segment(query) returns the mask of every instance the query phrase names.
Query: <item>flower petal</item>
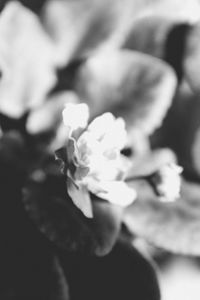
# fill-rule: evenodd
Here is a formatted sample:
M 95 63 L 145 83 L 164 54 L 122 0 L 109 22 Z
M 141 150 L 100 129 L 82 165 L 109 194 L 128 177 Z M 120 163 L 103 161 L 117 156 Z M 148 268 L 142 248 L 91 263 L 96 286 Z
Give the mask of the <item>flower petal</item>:
M 76 187 L 70 178 L 69 179 L 68 177 L 67 182 L 68 193 L 71 198 L 73 202 L 81 211 L 87 218 L 91 218 L 93 217 L 92 206 L 90 196 L 88 191 L 86 187 L 82 185 L 79 185 L 79 188 Z
M 137 195 L 135 190 L 131 188 L 129 188 L 127 184 L 121 181 L 103 181 L 99 183 L 100 188 L 106 191 L 104 192 L 100 192 L 96 195 L 99 197 L 108 201 L 112 203 L 123 207 L 126 206 L 130 205 L 136 198 Z
M 152 181 L 153 183 L 157 192 L 160 197 L 160 200 L 164 202 L 172 202 L 178 198 L 180 197 L 181 179 L 180 175 L 182 172 L 182 167 L 172 163 L 170 163 L 162 166 L 154 176 L 153 174 Z
M 112 127 L 108 128 L 108 129 L 101 143 L 103 147 L 103 145 L 105 145 L 104 147 L 108 149 L 112 149 L 115 148 L 119 150 L 123 149 L 125 146 L 127 142 L 127 133 L 125 127 L 125 123 L 123 119 L 121 118 L 117 118 L 114 122 Z
M 88 127 L 88 131 L 93 135 L 94 139 L 100 140 L 101 142 L 101 146 L 105 148 L 106 150 L 116 148 L 120 150 L 126 145 L 127 137 L 127 133 L 125 127 L 125 123 L 123 119 L 121 118 L 117 118 L 117 119 L 110 113 L 105 113 L 99 117 L 95 118 Z
M 63 111 L 63 121 L 65 125 L 65 126 L 70 127 L 72 131 L 74 131 L 80 128 L 85 128 L 87 125 L 89 117 L 89 109 L 87 105 L 83 103 L 81 104 L 66 103 L 65 108 Z

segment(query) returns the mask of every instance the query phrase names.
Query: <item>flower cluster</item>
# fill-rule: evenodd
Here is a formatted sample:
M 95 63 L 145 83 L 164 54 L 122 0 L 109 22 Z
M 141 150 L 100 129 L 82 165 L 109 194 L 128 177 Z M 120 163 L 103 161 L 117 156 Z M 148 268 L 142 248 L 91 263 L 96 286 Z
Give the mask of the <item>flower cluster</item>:
M 89 192 L 114 204 L 125 206 L 130 204 L 136 199 L 136 193 L 133 189 L 129 188 L 124 181 L 126 172 L 131 164 L 120 152 L 125 146 L 127 136 L 125 128 L 125 124 L 122 118 L 116 118 L 110 113 L 106 113 L 96 118 L 87 126 L 89 115 L 89 111 L 86 104 L 67 104 L 63 112 L 63 121 L 68 130 L 67 144 L 65 150 L 67 154 L 65 158 L 63 154 L 63 149 L 56 151 L 56 157 L 64 163 L 63 171 L 67 177 L 67 182 L 68 192 L 74 202 L 82 211 L 88 217 L 92 217 L 92 208 L 90 200 Z

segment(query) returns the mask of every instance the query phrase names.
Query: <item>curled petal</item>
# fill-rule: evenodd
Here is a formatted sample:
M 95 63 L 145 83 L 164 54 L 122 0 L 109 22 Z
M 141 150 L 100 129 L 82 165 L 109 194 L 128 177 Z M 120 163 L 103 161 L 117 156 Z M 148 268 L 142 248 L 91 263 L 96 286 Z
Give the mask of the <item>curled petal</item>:
M 88 191 L 86 187 L 82 185 L 79 185 L 79 187 L 75 186 L 73 182 L 70 178 L 68 178 L 67 183 L 68 193 L 71 198 L 73 202 L 82 212 L 87 218 L 91 218 L 93 217 L 92 206 L 90 196 Z
M 137 195 L 135 190 L 131 188 L 129 188 L 127 184 L 121 181 L 110 181 L 112 182 L 107 181 L 103 181 L 98 185 L 106 192 L 101 192 L 97 193 L 97 196 L 110 202 L 117 205 L 124 207 L 129 205 L 136 199 Z
M 70 127 L 73 132 L 79 128 L 84 128 L 87 126 L 89 117 L 89 109 L 87 105 L 83 103 L 81 104 L 66 103 L 65 108 L 63 111 L 63 121 L 65 125 L 65 126 Z

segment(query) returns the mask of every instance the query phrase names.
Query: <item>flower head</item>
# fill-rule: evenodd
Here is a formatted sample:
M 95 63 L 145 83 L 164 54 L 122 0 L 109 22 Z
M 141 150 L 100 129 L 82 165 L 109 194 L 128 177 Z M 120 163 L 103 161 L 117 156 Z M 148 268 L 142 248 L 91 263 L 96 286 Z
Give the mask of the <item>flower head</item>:
M 90 192 L 105 200 L 118 205 L 125 206 L 131 204 L 136 197 L 135 191 L 127 186 L 123 179 L 129 165 L 128 161 L 123 156 L 120 152 L 125 146 L 127 135 L 123 118 L 116 118 L 110 113 L 105 113 L 95 119 L 87 126 L 89 111 L 86 104 L 67 104 L 63 112 L 63 119 L 64 123 L 70 130 L 68 134 L 66 154 L 66 158 L 63 157 L 63 150 L 56 152 L 57 158 L 64 162 L 63 171 L 67 177 L 68 192 L 73 201 L 82 211 L 88 217 L 92 217 L 92 211 L 89 193 Z M 77 129 L 80 129 L 77 135 Z M 85 200 L 85 206 L 82 204 Z
M 165 165 L 164 165 L 160 168 L 158 172 L 155 173 L 152 179 L 154 185 L 157 192 L 160 197 L 161 200 L 165 202 L 171 202 L 180 197 L 181 178 L 180 175 L 181 174 L 183 169 L 179 166 L 174 163 L 170 163 Z

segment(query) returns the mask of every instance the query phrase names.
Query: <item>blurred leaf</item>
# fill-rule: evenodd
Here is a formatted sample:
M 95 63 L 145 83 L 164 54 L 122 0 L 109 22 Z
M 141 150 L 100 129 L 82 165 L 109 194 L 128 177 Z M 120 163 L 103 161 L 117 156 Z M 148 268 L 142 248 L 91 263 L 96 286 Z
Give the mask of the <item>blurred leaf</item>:
M 54 54 L 53 47 L 48 37 L 42 27 L 37 16 L 17 2 L 13 1 L 8 3 L 5 7 L 0 16 L 0 67 L 2 75 L 0 82 L 0 111 L 10 116 L 18 118 L 31 108 L 40 104 L 44 101 L 47 94 L 54 84 L 56 80 L 54 72 L 55 63 L 53 55 Z
M 42 19 L 45 27 L 57 46 L 57 57 L 61 64 L 66 63 L 75 58 L 85 56 L 92 51 L 102 47 L 114 47 L 119 46 L 129 28 L 135 14 L 138 10 L 142 6 L 138 0 L 134 1 L 130 0 L 121 1 L 105 0 L 100 1 L 96 0 L 52 0 L 47 2 L 43 10 Z
M 77 56 L 79 51 L 84 52 L 84 51 L 94 47 L 102 41 L 110 32 L 115 24 L 115 16 L 112 11 L 112 10 L 116 8 L 105 6 L 105 1 L 100 2 L 96 0 L 95 1 L 87 0 L 82 1 L 78 0 L 74 1 L 57 0 L 55 1 L 48 1 L 43 11 L 43 22 L 53 40 L 57 46 L 57 58 L 62 62 L 60 64 L 67 63 L 76 56 Z
M 176 160 L 175 154 L 169 149 L 155 149 L 157 150 L 147 152 L 143 155 L 137 156 L 134 158 L 133 156 L 131 167 L 125 177 L 129 178 L 129 182 L 131 178 L 146 177 L 151 175 L 156 172 L 164 165 L 170 163 L 175 162 Z
M 35 1 L 25 0 L 17 0 L 27 7 L 37 13 L 40 13 L 41 10 L 47 0 L 38 0 L 34 2 Z M 7 1 L 8 3 L 8 0 L 4 0 L 2 1 Z
M 147 8 L 147 10 L 143 9 L 143 15 L 157 15 L 159 16 L 171 18 L 172 20 L 176 20 L 190 22 L 195 22 L 199 20 L 200 16 L 200 5 L 199 0 L 184 0 L 184 2 L 181 0 L 150 0 L 145 0 L 143 1 L 142 1 L 144 6 L 146 4 Z M 148 8 L 147 4 L 150 4 Z
M 166 14 L 165 16 L 153 14 L 154 15 L 150 15 L 136 19 L 132 28 L 125 41 L 124 40 L 123 48 L 128 49 L 139 51 L 156 57 L 164 60 L 171 65 L 174 69 L 179 80 L 181 80 L 183 76 L 183 61 L 185 53 L 185 45 L 187 40 L 188 32 L 191 26 L 189 22 L 185 22 L 179 18 L 172 18 Z
M 198 0 L 188 0 L 183 2 L 180 0 L 131 0 L 104 0 L 100 1 L 96 0 L 52 0 L 47 2 L 43 9 L 42 18 L 42 22 L 57 46 L 57 57 L 61 64 L 67 63 L 74 58 L 86 55 L 93 50 L 100 48 L 107 49 L 119 48 L 134 25 L 134 20 L 143 16 L 155 15 L 163 17 L 167 17 L 174 20 L 194 22 L 200 18 L 200 6 Z
M 25 195 L 23 200 L 27 211 L 34 222 L 45 235 L 52 241 L 56 243 L 60 247 L 72 251 L 84 252 L 88 254 L 90 253 L 98 255 L 103 255 L 109 252 L 116 241 L 120 228 L 122 213 L 122 208 L 112 205 L 107 202 L 94 198 L 96 197 L 91 194 L 93 210 L 93 219 L 86 218 L 72 202 L 67 194 L 66 185 L 64 177 L 54 176 L 48 176 L 41 181 L 42 182 L 31 180 L 25 190 Z
M 105 52 L 92 57 L 84 64 L 80 68 L 77 78 L 75 88 L 81 100 L 89 104 L 92 115 L 94 116 L 105 111 L 111 111 L 116 115 L 124 117 L 128 127 L 133 129 L 137 128 L 145 134 L 151 134 L 157 127 L 161 125 L 163 119 L 172 101 L 176 86 L 176 78 L 171 68 L 163 62 L 155 58 L 135 52 L 126 50 L 120 51 Z
M 199 40 L 200 34 L 200 26 L 198 23 L 189 29 L 186 44 L 184 59 L 183 64 L 184 62 L 184 69 L 186 78 L 188 81 L 191 87 L 195 92 L 199 93 L 200 91 L 200 81 L 199 77 L 200 59 L 200 44 Z
M 6 169 L 7 167 L 8 171 L 10 167 L 13 173 L 14 174 L 10 174 L 11 178 L 14 175 L 17 170 L 20 171 L 24 172 L 26 169 L 28 160 L 27 152 L 25 147 L 25 143 L 23 138 L 19 132 L 13 130 L 7 133 L 2 135 L 0 139 L 0 156 L 1 172 L 4 168 Z
M 177 155 L 179 164 L 184 167 L 184 176 L 190 180 L 200 180 L 200 157 L 199 159 L 200 140 L 199 129 L 200 131 L 200 120 L 199 116 L 200 112 L 200 107 L 199 96 L 193 93 L 187 83 L 184 83 L 179 89 L 169 113 L 166 118 L 162 127 L 154 134 L 153 139 L 153 147 L 168 147 L 172 149 L 175 153 Z
M 157 15 L 151 15 L 140 18 L 136 19 L 133 25 L 132 29 L 129 33 L 123 45 L 123 48 L 134 50 L 148 54 L 160 58 L 164 58 L 165 52 L 165 44 L 169 33 L 178 21 L 179 20 L 174 20 L 169 17 L 165 16 L 165 17 Z
M 26 125 L 27 131 L 31 134 L 40 134 L 44 132 L 53 131 L 61 124 L 62 120 L 62 112 L 64 108 L 65 103 L 66 103 L 71 100 L 73 103 L 73 100 L 71 96 L 70 98 L 67 92 L 60 92 L 48 98 L 46 102 L 36 108 L 36 109 L 32 110 L 28 117 L 27 123 Z
M 160 294 L 158 282 L 155 270 L 150 261 L 146 259 L 130 244 L 120 240 L 117 243 L 109 254 L 103 257 L 72 255 L 67 256 L 65 252 L 60 256 L 60 260 L 64 269 L 66 270 L 67 275 L 70 285 L 70 291 L 72 299 L 103 300 L 109 300 L 113 299 L 118 300 L 125 299 L 156 300 L 160 300 Z
M 67 295 L 67 284 L 62 270 L 56 257 L 52 252 L 52 248 L 50 244 L 39 232 L 29 219 L 22 202 L 22 189 L 24 182 L 27 169 L 27 154 L 24 139 L 17 131 L 10 131 L 1 137 L 0 142 L 0 192 L 1 196 L 0 207 L 0 234 L 1 238 L 0 257 L 0 275 L 1 279 L 0 286 L 0 298 L 5 299 L 28 299 L 32 300 L 39 299 L 49 299 L 57 300 L 66 299 Z
M 144 181 L 139 181 L 133 185 L 139 194 L 138 199 L 134 204 L 127 209 L 124 221 L 130 232 L 146 239 L 151 243 L 157 246 L 176 253 L 191 255 L 199 255 L 200 253 L 200 195 L 200 185 L 183 181 L 181 193 L 181 198 L 172 203 L 166 203 L 160 202 L 151 189 L 151 187 Z

